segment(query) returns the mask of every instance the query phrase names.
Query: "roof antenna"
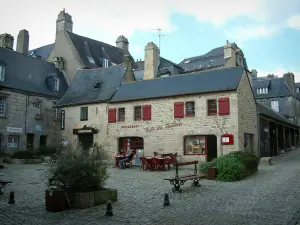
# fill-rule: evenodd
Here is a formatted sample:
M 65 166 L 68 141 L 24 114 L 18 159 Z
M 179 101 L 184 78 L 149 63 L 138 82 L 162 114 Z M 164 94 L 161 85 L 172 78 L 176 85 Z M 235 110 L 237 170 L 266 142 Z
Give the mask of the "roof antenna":
M 65 8 L 63 8 L 63 12 L 65 12 Z
M 159 44 L 158 48 L 159 47 L 160 50 L 161 48 L 161 37 L 165 35 L 161 33 L 162 30 L 159 26 L 158 28 L 152 29 L 150 30 L 156 30 L 158 34 Z

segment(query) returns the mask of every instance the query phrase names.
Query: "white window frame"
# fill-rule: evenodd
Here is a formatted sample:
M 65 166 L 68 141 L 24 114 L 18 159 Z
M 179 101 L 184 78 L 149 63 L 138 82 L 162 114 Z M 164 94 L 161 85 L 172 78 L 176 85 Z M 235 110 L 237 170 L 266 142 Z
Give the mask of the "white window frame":
M 300 92 L 300 88 L 298 86 L 296 89 L 296 92 Z
M 4 82 L 5 80 L 5 73 L 6 69 L 5 65 L 1 64 L 0 65 L 0 81 Z
M 268 92 L 268 88 L 258 88 L 257 90 L 257 94 L 267 94 Z
M 10 149 L 18 149 L 19 147 L 19 143 L 20 139 L 19 136 L 15 135 L 9 135 L 7 138 L 7 147 Z
M 59 78 L 54 78 L 53 86 L 53 90 L 55 91 L 59 91 L 59 86 L 60 82 Z
M 107 59 L 103 59 L 103 67 L 106 68 L 109 66 L 109 60 Z
M 271 103 L 271 107 L 274 111 L 279 112 L 279 102 L 276 100 L 272 100 Z
M 6 115 L 6 99 L 7 101 L 6 97 L 0 96 L 0 117 L 5 117 Z

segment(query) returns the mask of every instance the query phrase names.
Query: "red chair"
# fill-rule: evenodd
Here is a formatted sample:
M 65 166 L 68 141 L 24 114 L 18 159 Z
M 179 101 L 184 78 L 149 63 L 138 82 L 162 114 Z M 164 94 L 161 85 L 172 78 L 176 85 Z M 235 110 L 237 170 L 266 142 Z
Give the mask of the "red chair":
M 159 159 L 155 158 L 152 158 L 152 170 L 156 170 L 159 169 L 159 165 L 160 165 Z
M 164 159 L 164 165 L 167 164 L 168 166 L 168 171 L 170 169 L 170 165 L 172 158 L 167 157 L 165 158 Z
M 153 163 L 152 159 L 154 158 L 146 158 L 147 163 L 146 166 L 146 170 L 149 170 L 147 169 L 152 170 L 153 170 Z
M 145 170 L 147 169 L 147 159 L 144 157 L 140 157 L 141 164 L 140 169 L 141 171 L 142 169 Z

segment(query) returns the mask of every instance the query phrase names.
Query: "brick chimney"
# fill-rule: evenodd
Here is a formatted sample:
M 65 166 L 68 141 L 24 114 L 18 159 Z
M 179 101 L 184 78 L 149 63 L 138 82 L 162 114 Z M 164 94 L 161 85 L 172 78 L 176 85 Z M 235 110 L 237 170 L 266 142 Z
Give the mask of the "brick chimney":
M 129 44 L 128 40 L 125 36 L 121 35 L 117 38 L 116 43 L 116 47 L 120 48 L 126 51 L 130 50 L 129 49 Z
M 257 77 L 257 70 L 256 69 L 252 69 L 251 72 L 252 79 L 256 79 Z
M 131 55 L 127 54 L 124 57 L 124 63 L 127 68 L 124 76 L 124 82 L 131 82 L 136 81 L 134 74 L 133 67 L 134 60 Z
M 21 53 L 25 55 L 29 54 L 28 53 L 29 47 L 29 32 L 27 30 L 23 29 L 24 30 L 20 30 L 17 38 L 17 44 L 16 51 Z
M 5 33 L 3 34 L 1 34 L 0 37 L 0 47 L 6 48 L 12 50 L 13 50 L 14 38 L 12 35 Z
M 56 33 L 63 30 L 65 31 L 72 32 L 73 28 L 72 16 L 64 11 L 66 10 L 64 8 L 59 14 L 57 19 L 56 22 Z
M 284 80 L 286 84 L 292 93 L 295 95 L 296 91 L 295 81 L 294 78 L 294 74 L 289 72 L 289 73 L 284 74 L 283 77 Z
M 158 71 L 158 67 L 160 62 L 160 51 L 158 47 L 152 42 L 150 42 L 146 45 L 145 49 L 144 68 L 144 80 L 155 79 L 157 75 Z

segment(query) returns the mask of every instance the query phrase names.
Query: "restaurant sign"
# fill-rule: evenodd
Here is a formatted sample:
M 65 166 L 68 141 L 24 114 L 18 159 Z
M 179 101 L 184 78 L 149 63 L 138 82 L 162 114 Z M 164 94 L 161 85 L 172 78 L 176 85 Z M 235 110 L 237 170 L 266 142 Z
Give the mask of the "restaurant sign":
M 87 134 L 96 134 L 98 133 L 97 129 L 93 128 L 94 127 L 83 126 L 82 128 L 74 129 L 73 128 L 73 133 L 74 135 Z
M 22 128 L 14 127 L 7 127 L 7 132 L 21 133 L 22 133 Z
M 138 125 L 129 125 L 125 126 L 121 126 L 121 128 L 125 129 L 124 128 L 126 129 L 127 128 L 136 128 L 140 126 Z
M 61 110 L 61 130 L 64 130 L 65 128 L 65 110 Z

